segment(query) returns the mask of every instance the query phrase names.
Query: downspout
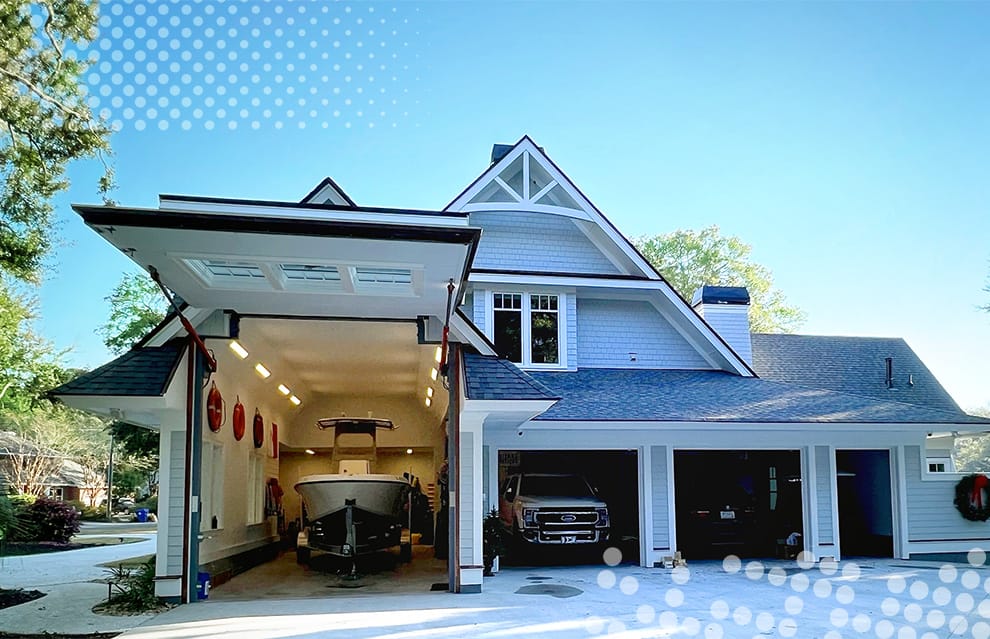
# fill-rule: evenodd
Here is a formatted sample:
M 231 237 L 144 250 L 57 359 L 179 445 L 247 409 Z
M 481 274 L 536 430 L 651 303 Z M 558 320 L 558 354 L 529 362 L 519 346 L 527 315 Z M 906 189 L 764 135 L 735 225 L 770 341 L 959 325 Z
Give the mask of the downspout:
M 182 583 L 182 603 L 196 602 L 197 595 L 196 591 L 199 562 L 200 498 L 202 442 L 202 387 L 200 383 L 204 372 L 204 362 L 194 337 L 190 335 L 188 342 L 188 351 L 186 413 L 185 469 L 183 562 Z

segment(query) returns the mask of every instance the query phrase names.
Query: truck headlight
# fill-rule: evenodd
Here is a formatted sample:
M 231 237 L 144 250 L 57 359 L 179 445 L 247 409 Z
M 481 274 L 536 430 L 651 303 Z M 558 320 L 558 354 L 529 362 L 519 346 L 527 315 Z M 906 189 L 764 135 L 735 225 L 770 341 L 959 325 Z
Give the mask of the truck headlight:
M 609 526 L 609 519 L 608 512 L 607 508 L 597 508 L 596 511 L 598 518 L 598 526 Z
M 532 527 L 536 525 L 536 509 L 523 509 L 523 522 L 526 527 Z

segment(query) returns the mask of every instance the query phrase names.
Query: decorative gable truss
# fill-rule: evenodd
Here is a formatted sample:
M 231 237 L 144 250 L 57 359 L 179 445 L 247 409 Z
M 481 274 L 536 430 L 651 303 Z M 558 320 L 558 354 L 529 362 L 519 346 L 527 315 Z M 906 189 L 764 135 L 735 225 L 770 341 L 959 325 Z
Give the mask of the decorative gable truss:
M 592 277 L 570 272 L 515 273 L 501 269 L 473 268 L 470 280 L 476 287 L 490 291 L 513 291 L 520 287 L 544 286 L 593 291 L 599 296 L 606 290 L 654 291 L 656 296 L 651 301 L 668 322 L 714 367 L 746 376 L 755 375 L 750 367 L 677 293 L 618 230 L 584 195 L 531 138 L 525 136 L 512 147 L 496 147 L 492 165 L 442 210 L 446 212 L 468 212 L 472 223 L 507 212 L 519 214 L 544 214 L 568 218 L 616 268 L 617 274 L 607 275 L 601 271 Z M 482 251 L 486 243 L 482 235 Z

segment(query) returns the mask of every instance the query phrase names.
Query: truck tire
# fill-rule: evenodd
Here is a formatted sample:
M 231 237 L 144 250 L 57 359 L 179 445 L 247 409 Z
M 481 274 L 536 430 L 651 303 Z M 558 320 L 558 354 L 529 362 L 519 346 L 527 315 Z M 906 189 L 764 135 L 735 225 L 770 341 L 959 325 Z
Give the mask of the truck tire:
M 304 547 L 300 546 L 296 548 L 296 558 L 297 564 L 305 565 L 309 563 L 311 555 L 311 549 Z

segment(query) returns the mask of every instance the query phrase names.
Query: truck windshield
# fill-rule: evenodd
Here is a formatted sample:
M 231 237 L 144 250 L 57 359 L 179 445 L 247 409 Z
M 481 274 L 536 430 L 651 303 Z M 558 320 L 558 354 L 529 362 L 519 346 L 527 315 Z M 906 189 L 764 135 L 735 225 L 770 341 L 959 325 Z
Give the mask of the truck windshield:
M 594 496 L 584 479 L 578 476 L 569 475 L 567 476 L 524 476 L 520 492 L 525 495 L 551 497 L 559 497 L 574 496 L 583 497 Z

